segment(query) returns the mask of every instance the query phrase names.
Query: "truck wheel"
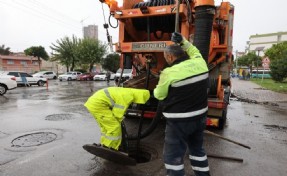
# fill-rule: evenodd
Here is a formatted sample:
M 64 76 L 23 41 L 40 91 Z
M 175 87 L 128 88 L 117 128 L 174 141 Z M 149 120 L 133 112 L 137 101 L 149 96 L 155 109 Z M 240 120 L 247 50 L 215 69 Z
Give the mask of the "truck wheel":
M 222 116 L 219 120 L 219 124 L 218 128 L 219 130 L 223 130 L 226 122 L 227 116 L 227 109 L 224 109 L 222 113 Z
M 0 95 L 4 95 L 7 91 L 7 87 L 4 85 L 0 84 Z

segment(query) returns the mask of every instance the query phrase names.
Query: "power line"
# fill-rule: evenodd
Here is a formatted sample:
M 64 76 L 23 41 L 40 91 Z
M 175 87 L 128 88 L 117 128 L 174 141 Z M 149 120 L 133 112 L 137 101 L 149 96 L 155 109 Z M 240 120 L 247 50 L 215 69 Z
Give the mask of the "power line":
M 30 1 L 30 5 L 31 4 L 38 8 L 39 7 L 47 11 L 48 11 L 58 14 L 58 16 L 62 17 L 66 17 L 65 18 L 70 20 L 71 21 L 76 22 L 74 23 L 78 23 L 78 21 L 69 16 L 67 16 L 67 15 L 56 10 L 52 8 L 47 5 L 36 0 L 27 0 Z
M 27 6 L 20 3 L 13 1 L 16 3 L 9 3 L 4 1 L 0 1 L 3 4 L 7 6 L 14 7 L 12 8 L 20 9 L 22 11 L 26 12 L 26 13 L 37 17 L 41 19 L 42 19 L 55 23 L 59 25 L 66 26 L 66 28 L 70 28 L 69 29 L 74 31 L 75 29 L 79 30 L 79 28 L 74 26 L 72 26 L 57 19 L 49 16 L 41 12 L 39 12 L 39 10 L 32 9 L 28 7 Z M 35 12 L 38 11 L 39 13 Z M 10 0 L 9 2 L 11 2 Z
M 43 12 L 37 9 L 33 8 L 30 8 L 32 7 L 26 5 L 26 4 L 21 3 L 15 0 L 13 0 L 15 3 L 26 8 L 30 10 L 32 10 L 41 14 L 42 15 L 52 19 L 56 21 L 60 21 L 58 22 L 63 23 L 71 26 L 72 27 L 78 28 L 75 26 L 70 24 L 63 20 L 57 18 L 50 15 L 46 14 Z

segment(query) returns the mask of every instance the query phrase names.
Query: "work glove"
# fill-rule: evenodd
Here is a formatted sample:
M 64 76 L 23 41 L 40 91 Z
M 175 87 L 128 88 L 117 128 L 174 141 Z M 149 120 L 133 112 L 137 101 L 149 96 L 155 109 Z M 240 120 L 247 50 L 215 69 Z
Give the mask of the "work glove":
M 184 38 L 181 34 L 182 33 L 175 32 L 173 33 L 172 34 L 171 41 L 175 42 L 176 43 L 181 44 L 183 42 Z

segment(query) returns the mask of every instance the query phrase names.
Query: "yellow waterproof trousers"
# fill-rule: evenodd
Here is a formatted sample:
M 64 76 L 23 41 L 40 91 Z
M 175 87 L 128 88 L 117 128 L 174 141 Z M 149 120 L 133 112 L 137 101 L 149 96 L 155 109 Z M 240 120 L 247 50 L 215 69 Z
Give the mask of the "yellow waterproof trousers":
M 98 123 L 101 129 L 101 144 L 106 146 L 117 150 L 121 144 L 122 138 L 121 123 L 124 117 L 125 112 L 129 106 L 132 102 L 136 103 L 143 104 L 149 99 L 150 95 L 148 90 L 142 90 L 129 88 L 113 87 L 108 88 L 99 90 L 95 94 L 91 96 L 85 104 L 85 106 L 93 116 Z
M 98 123 L 100 127 L 101 131 L 101 141 L 100 139 L 101 144 L 114 149 L 118 150 L 118 149 L 121 144 L 122 137 L 121 134 L 122 134 L 121 127 L 121 123 L 117 118 L 113 116 L 113 114 L 111 110 L 107 108 L 106 110 L 102 110 L 101 113 L 99 113 L 91 112 L 91 113 L 94 117 Z

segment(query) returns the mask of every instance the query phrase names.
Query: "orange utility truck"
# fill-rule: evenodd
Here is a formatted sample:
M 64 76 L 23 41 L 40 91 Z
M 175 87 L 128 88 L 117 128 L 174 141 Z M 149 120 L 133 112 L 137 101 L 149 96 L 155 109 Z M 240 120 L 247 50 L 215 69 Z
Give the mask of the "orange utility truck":
M 209 68 L 210 84 L 208 104 L 209 109 L 208 112 L 207 125 L 223 129 L 226 120 L 227 110 L 230 94 L 230 72 L 233 58 L 232 49 L 234 6 L 229 2 L 222 2 L 216 7 L 214 0 L 184 0 L 180 1 L 174 0 L 150 0 L 146 1 L 140 0 L 123 0 L 123 4 L 120 8 L 116 0 L 99 0 L 103 3 L 106 3 L 110 9 L 110 17 L 114 17 L 119 22 L 117 26 L 119 30 L 119 41 L 116 43 L 110 43 L 121 55 L 121 69 L 132 69 L 136 72 L 133 78 L 124 82 L 119 81 L 118 85 L 126 87 L 143 88 L 150 90 L 152 95 L 154 89 L 157 84 L 161 70 L 167 66 L 163 54 L 165 47 L 173 43 L 170 41 L 171 35 L 174 31 L 180 32 L 184 37 L 190 41 L 199 49 Z M 146 118 L 151 118 L 158 119 L 157 106 L 157 100 L 152 99 L 144 110 L 144 114 L 136 106 L 128 110 L 127 115 L 132 115 L 141 116 L 141 113 Z M 142 132 L 141 137 L 148 135 L 155 127 L 157 120 L 153 120 L 149 129 Z

